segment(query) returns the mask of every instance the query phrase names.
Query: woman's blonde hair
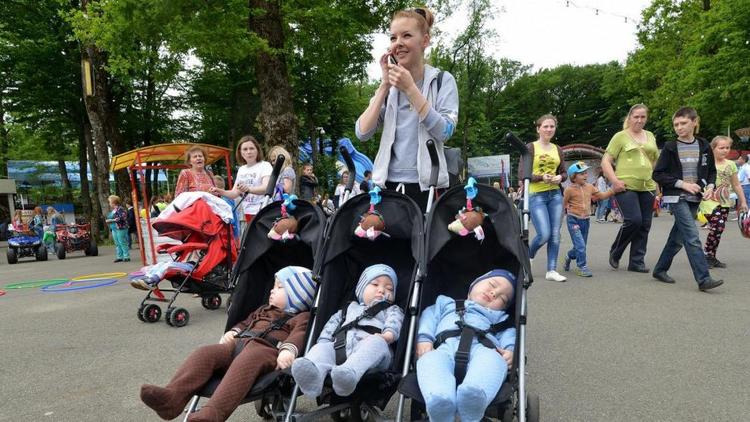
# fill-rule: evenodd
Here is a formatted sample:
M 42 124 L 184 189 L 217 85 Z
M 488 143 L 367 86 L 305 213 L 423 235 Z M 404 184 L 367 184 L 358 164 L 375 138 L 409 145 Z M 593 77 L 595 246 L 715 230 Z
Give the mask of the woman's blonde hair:
M 414 19 L 417 23 L 419 28 L 423 34 L 429 35 L 434 22 L 434 15 L 430 10 L 424 7 L 413 8 L 401 10 L 395 13 L 391 21 L 393 21 L 399 18 L 409 18 Z
M 214 175 L 213 177 L 216 187 L 223 189 L 225 188 L 225 181 L 223 177 L 219 175 Z
M 203 156 L 205 161 L 206 160 L 208 159 L 208 155 L 205 149 L 201 146 L 196 145 L 191 147 L 186 151 L 185 156 L 185 163 L 189 165 L 190 163 L 191 158 L 192 154 L 196 152 L 200 152 Z
M 624 120 L 623 125 L 623 130 L 625 130 L 629 128 L 629 119 L 635 110 L 644 109 L 648 115 L 649 111 L 648 107 L 644 104 L 640 103 L 637 104 L 633 105 L 629 110 Z
M 715 149 L 720 141 L 724 141 L 728 142 L 730 148 L 732 147 L 733 141 L 731 137 L 722 135 L 720 135 L 715 137 L 711 140 L 710 145 L 712 149 Z
M 275 145 L 270 148 L 267 155 L 272 165 L 274 164 L 276 158 L 280 155 L 284 156 L 285 161 L 284 162 L 284 168 L 292 166 L 292 161 L 290 153 L 281 145 Z
M 121 205 L 121 199 L 119 196 L 115 195 L 110 195 L 107 200 L 115 205 Z M 205 155 L 204 156 L 205 158 Z
M 257 150 L 257 154 L 256 163 L 264 160 L 264 156 L 263 151 L 259 143 L 255 137 L 251 135 L 246 135 L 239 139 L 236 149 L 235 154 L 235 158 L 236 162 L 240 165 L 245 165 L 246 163 L 241 154 L 241 148 L 244 143 L 248 142 L 252 142 Z

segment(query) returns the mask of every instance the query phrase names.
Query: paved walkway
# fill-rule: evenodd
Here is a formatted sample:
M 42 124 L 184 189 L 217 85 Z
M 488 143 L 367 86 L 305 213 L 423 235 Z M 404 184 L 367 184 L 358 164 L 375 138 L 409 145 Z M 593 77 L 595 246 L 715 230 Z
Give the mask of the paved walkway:
M 750 282 L 747 273 L 749 240 L 741 238 L 734 222 L 729 225 L 718 254 L 730 267 L 713 273 L 716 278 L 724 278 L 727 284 L 709 293 L 699 292 L 691 274 L 685 254 L 678 255 L 670 274 L 679 281 L 674 285 L 661 284 L 647 275 L 611 270 L 607 264 L 607 251 L 619 225 L 593 224 L 589 257 L 594 278 L 583 279 L 571 274 L 568 283 L 544 282 L 544 251 L 540 254 L 533 271 L 538 279 L 529 294 L 528 362 L 529 390 L 541 395 L 543 421 L 746 421 L 750 412 Z M 142 293 L 121 282 L 113 286 L 70 293 L 43 293 L 36 289 L 12 290 L 0 298 L 0 355 L 3 359 L 0 368 L 0 421 L 154 421 L 159 419 L 139 402 L 138 389 L 143 382 L 165 384 L 183 358 L 198 345 L 217 341 L 223 332 L 225 310 L 204 311 L 198 300 L 186 295 L 179 301 L 192 313 L 189 326 L 176 330 L 163 322 L 147 325 L 135 319 Z M 93 273 L 137 270 L 139 263 L 113 264 L 113 248 L 100 248 L 101 257 L 87 257 L 75 252 L 62 262 L 51 256 L 48 262 L 23 261 L 16 265 L 7 265 L 4 250 L 0 250 L 0 288 L 7 283 L 38 279 L 79 276 Z M 671 217 L 666 215 L 654 220 L 646 263 L 653 266 L 671 225 Z M 231 420 L 259 420 L 250 404 L 240 407 Z M 562 251 L 570 247 L 569 235 L 564 231 Z M 302 405 L 309 408 L 312 402 L 303 398 Z M 387 412 L 393 416 L 393 400 Z

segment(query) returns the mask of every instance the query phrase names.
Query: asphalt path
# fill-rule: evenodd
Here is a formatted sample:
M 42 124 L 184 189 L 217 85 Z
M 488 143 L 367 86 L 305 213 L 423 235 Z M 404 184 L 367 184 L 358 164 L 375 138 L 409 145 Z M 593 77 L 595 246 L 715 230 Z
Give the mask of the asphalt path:
M 647 275 L 609 269 L 606 253 L 619 225 L 592 223 L 589 246 L 589 262 L 595 277 L 586 280 L 570 273 L 567 283 L 544 281 L 544 248 L 533 266 L 537 281 L 529 291 L 528 360 L 528 391 L 540 394 L 543 421 L 750 421 L 750 277 L 747 272 L 750 241 L 741 237 L 734 222 L 729 222 L 718 255 L 729 267 L 712 273 L 715 278 L 723 278 L 726 284 L 710 292 L 698 292 L 685 253 L 678 254 L 670 273 L 678 282 L 671 286 L 656 281 Z M 137 398 L 141 383 L 165 384 L 186 355 L 199 345 L 217 342 L 222 333 L 226 315 L 224 306 L 215 311 L 204 310 L 197 299 L 184 295 L 177 301 L 191 312 L 190 324 L 180 329 L 169 327 L 166 323 L 144 324 L 135 317 L 142 294 L 122 280 L 113 286 L 67 293 L 44 293 L 37 289 L 8 290 L 0 299 L 0 421 L 153 421 L 160 420 Z M 62 262 L 51 256 L 46 263 L 26 259 L 15 265 L 7 265 L 4 250 L 0 250 L 0 290 L 8 283 L 118 271 L 129 272 L 141 267 L 137 262 L 112 264 L 113 248 L 101 247 L 99 257 L 87 257 L 75 252 Z M 654 265 L 672 224 L 670 215 L 654 219 L 646 265 Z M 229 420 L 259 420 L 252 405 L 241 406 Z M 570 239 L 564 227 L 561 254 L 570 247 Z M 312 402 L 303 397 L 302 409 L 314 408 Z M 385 413 L 393 417 L 395 399 Z

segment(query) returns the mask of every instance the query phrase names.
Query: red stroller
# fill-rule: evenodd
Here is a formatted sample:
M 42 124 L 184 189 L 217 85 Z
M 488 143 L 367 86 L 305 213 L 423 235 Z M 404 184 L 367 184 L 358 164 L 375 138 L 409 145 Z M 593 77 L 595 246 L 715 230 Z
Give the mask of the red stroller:
M 221 293 L 231 294 L 233 286 L 229 284 L 229 275 L 233 264 L 237 258 L 237 253 L 233 238 L 231 222 L 225 222 L 214 210 L 218 207 L 227 207 L 231 216 L 231 208 L 220 199 L 199 197 L 183 210 L 173 206 L 173 211 L 154 222 L 152 226 L 160 235 L 170 237 L 183 243 L 163 244 L 156 249 L 160 253 L 169 253 L 173 258 L 173 262 L 159 264 L 164 273 L 160 280 L 170 281 L 172 288 L 158 288 L 159 278 L 156 279 L 156 287 L 149 291 L 141 303 L 137 315 L 142 322 L 154 323 L 160 319 L 162 311 L 156 302 L 168 302 L 165 318 L 168 325 L 182 327 L 188 323 L 190 315 L 186 308 L 172 306 L 180 293 L 197 294 L 201 296 L 203 307 L 211 310 L 220 308 L 222 302 Z M 164 293 L 171 293 L 171 297 L 165 297 Z M 200 195 L 194 193 L 182 195 Z

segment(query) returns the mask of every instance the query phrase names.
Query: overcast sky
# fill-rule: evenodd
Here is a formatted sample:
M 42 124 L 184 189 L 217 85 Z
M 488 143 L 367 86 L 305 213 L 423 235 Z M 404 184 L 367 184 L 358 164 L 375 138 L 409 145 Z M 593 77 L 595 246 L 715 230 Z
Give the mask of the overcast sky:
M 574 0 L 566 7 L 566 0 L 494 0 L 495 4 L 503 9 L 496 16 L 491 25 L 498 35 L 495 47 L 490 50 L 495 57 L 507 57 L 533 66 L 535 70 L 566 64 L 584 65 L 594 63 L 604 63 L 613 60 L 624 62 L 628 54 L 636 48 L 637 43 L 635 35 L 637 24 L 633 19 L 640 19 L 642 10 L 650 4 L 652 0 Z M 453 39 L 467 23 L 467 13 L 458 10 L 451 18 L 437 24 L 448 39 Z M 388 47 L 388 37 L 384 34 L 377 34 L 373 47 L 373 61 L 367 70 L 371 78 L 376 79 L 380 77 L 375 57 L 379 57 Z M 595 12 L 594 8 L 599 8 L 599 15 Z M 625 23 L 625 16 L 629 17 Z

